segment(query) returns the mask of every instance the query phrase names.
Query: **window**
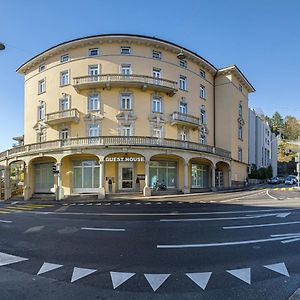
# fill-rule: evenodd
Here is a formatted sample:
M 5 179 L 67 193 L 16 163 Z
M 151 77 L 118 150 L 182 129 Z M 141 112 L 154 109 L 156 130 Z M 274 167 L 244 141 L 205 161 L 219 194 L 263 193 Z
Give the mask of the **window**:
M 62 130 L 61 128 L 60 135 L 60 139 L 65 140 L 69 139 L 70 135 L 70 131 L 69 128 L 63 128 Z
M 62 71 L 60 74 L 60 84 L 61 86 L 68 85 L 69 83 L 69 72 L 68 70 L 66 71 Z
M 206 76 L 206 72 L 204 70 L 200 69 L 200 76 L 203 78 L 207 77 Z
M 183 141 L 187 141 L 188 139 L 188 134 L 187 130 L 183 129 L 182 128 L 179 132 L 179 140 Z
M 239 91 L 241 91 L 242 93 L 243 89 L 243 88 L 241 84 L 239 84 Z
M 187 61 L 185 60 L 179 60 L 179 66 L 183 68 L 187 68 Z
M 182 90 L 187 90 L 187 78 L 184 76 L 180 75 L 179 84 L 179 88 Z
M 121 47 L 121 54 L 124 55 L 130 55 L 131 53 L 131 47 Z
M 159 68 L 153 68 L 152 74 L 154 76 L 152 77 L 161 78 L 161 69 Z
M 239 126 L 238 131 L 238 137 L 241 141 L 243 138 L 243 127 L 241 126 Z
M 238 111 L 240 119 L 241 118 L 243 117 L 243 109 L 242 104 L 239 104 L 239 110 Z
M 43 120 L 45 117 L 45 103 L 43 101 L 38 105 L 37 112 L 38 116 L 38 120 Z
M 132 109 L 132 107 L 131 94 L 121 94 L 121 109 L 124 110 L 128 110 Z
M 242 161 L 243 157 L 242 156 L 242 149 L 240 148 L 238 148 L 238 160 L 241 161 Z
M 187 114 L 187 103 L 183 102 L 185 101 L 180 101 L 179 108 L 179 112 L 183 114 Z
M 152 112 L 157 112 L 161 113 L 162 111 L 162 102 L 160 97 L 154 96 L 152 100 Z
M 202 125 L 206 125 L 207 123 L 206 111 L 205 107 L 202 107 L 200 110 L 200 124 Z
M 121 67 L 121 74 L 124 75 L 130 75 L 132 73 L 131 69 L 131 65 L 129 64 L 122 64 Z
M 60 111 L 64 111 L 70 109 L 70 107 L 69 98 L 63 98 L 61 99 L 60 100 Z
M 40 66 L 39 64 L 39 72 L 40 72 L 44 71 L 46 67 L 45 68 L 45 64 L 41 64 Z
M 122 135 L 125 136 L 131 136 L 132 134 L 131 126 L 129 125 L 123 125 L 122 130 Z
M 46 84 L 45 79 L 41 79 L 43 80 L 39 80 L 38 83 L 38 94 L 44 93 L 46 90 Z
M 99 48 L 90 48 L 88 53 L 90 57 L 91 56 L 98 56 L 99 54 Z
M 201 85 L 200 86 L 200 96 L 201 98 L 206 99 L 206 91 L 205 86 Z
M 91 137 L 98 137 L 100 134 L 99 128 L 99 124 L 92 124 L 88 125 L 88 136 Z
M 60 58 L 60 62 L 62 63 L 67 62 L 70 60 L 70 56 L 68 54 L 64 54 L 66 55 L 62 55 Z
M 45 142 L 46 140 L 46 129 L 44 128 L 39 132 L 37 134 L 37 142 L 40 143 Z
M 162 138 L 162 129 L 160 128 L 154 128 L 153 131 L 153 136 L 157 138 Z
M 99 65 L 89 65 L 88 68 L 88 72 L 89 76 L 95 76 L 99 75 Z
M 162 53 L 159 51 L 153 50 L 152 53 L 152 57 L 155 59 L 161 59 L 162 57 Z
M 88 96 L 88 109 L 89 111 L 98 110 L 100 109 L 99 100 L 99 94 L 93 94 Z
M 206 135 L 202 134 L 200 136 L 199 143 L 202 144 L 207 144 L 206 139 Z

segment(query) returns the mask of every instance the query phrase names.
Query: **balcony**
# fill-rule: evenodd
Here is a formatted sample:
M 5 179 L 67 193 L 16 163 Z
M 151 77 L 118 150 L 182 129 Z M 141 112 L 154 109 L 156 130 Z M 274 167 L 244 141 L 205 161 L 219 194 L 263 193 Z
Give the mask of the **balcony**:
M 45 123 L 49 125 L 57 125 L 62 123 L 73 122 L 78 123 L 80 119 L 79 112 L 77 109 L 67 109 L 69 110 L 65 110 L 47 114 L 45 118 Z
M 171 125 L 179 125 L 186 126 L 190 127 L 194 129 L 198 128 L 200 125 L 200 119 L 197 117 L 190 115 L 182 113 L 175 111 L 177 112 L 173 112 L 170 116 L 170 121 Z
M 160 92 L 163 92 L 170 96 L 174 96 L 177 91 L 177 82 L 165 79 L 148 76 L 144 75 L 128 74 L 104 74 L 102 75 L 85 76 L 77 77 L 73 78 L 74 81 L 73 86 L 77 92 L 79 92 L 85 89 L 100 88 L 104 88 L 109 89 L 112 87 L 134 87 L 141 88 L 143 91 L 148 89 Z
M 203 153 L 208 153 L 220 156 L 229 159 L 231 158 L 231 152 L 223 149 L 192 142 L 169 139 L 164 139 L 152 137 L 130 136 L 131 137 L 115 136 L 101 136 L 97 137 L 90 137 L 74 138 L 66 140 L 56 140 L 26 145 L 14 148 L 0 153 L 0 161 L 10 158 L 14 158 L 21 156 L 34 154 L 47 153 L 52 150 L 60 151 L 76 149 L 77 152 L 81 149 L 86 149 L 90 148 L 95 149 L 113 147 L 118 151 L 118 147 L 143 147 L 175 149 L 182 149 Z

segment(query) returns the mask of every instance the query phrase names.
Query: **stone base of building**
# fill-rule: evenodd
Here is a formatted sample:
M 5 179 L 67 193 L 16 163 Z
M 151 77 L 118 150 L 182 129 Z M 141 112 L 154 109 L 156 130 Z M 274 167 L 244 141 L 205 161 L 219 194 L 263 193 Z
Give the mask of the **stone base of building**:
M 98 199 L 101 200 L 105 199 L 105 189 L 103 188 L 99 188 L 98 193 Z
M 151 196 L 151 188 L 149 187 L 144 187 L 143 190 L 143 194 L 146 198 L 147 197 Z

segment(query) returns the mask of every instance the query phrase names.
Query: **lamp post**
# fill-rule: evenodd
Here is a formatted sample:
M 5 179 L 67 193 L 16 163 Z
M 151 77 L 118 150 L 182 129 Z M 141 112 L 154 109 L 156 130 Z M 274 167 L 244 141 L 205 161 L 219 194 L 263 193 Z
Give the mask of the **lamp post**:
M 5 49 L 5 44 L 1 42 L 0 43 L 0 51 Z

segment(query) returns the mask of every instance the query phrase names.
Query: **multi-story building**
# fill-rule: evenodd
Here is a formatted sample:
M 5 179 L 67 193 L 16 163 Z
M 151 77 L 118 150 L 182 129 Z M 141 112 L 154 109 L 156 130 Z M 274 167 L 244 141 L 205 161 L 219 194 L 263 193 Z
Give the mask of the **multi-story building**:
M 196 53 L 168 41 L 146 36 L 123 34 L 109 34 L 86 37 L 62 43 L 42 52 L 23 64 L 17 71 L 25 77 L 24 145 L 0 153 L 0 164 L 5 166 L 8 174 L 10 164 L 17 161 L 23 161 L 25 169 L 25 179 L 24 196 L 26 200 L 34 193 L 48 193 L 56 189 L 61 196 L 77 193 L 98 193 L 100 199 L 108 193 L 143 191 L 146 196 L 162 182 L 169 190 L 187 192 L 243 185 L 247 176 L 248 154 L 248 94 L 254 92 L 254 88 L 236 66 L 218 69 Z M 60 172 L 55 176 L 52 171 L 54 164 Z M 6 197 L 9 197 L 9 187 L 6 183 Z
M 271 165 L 273 172 L 273 176 L 277 176 L 277 163 L 278 145 L 276 135 L 272 133 L 269 125 L 267 121 L 262 118 L 254 109 L 249 108 L 248 115 L 248 122 L 249 120 L 248 129 L 249 157 L 249 166 L 255 164 L 257 168 L 266 168 Z

